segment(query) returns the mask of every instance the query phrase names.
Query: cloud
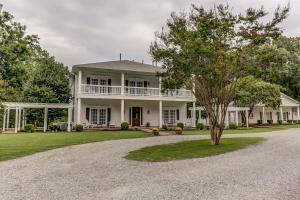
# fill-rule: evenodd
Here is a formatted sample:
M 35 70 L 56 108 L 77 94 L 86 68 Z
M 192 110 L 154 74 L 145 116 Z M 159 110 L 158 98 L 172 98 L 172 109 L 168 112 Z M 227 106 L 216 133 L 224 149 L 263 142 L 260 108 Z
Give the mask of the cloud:
M 119 53 L 123 53 L 123 58 L 138 61 L 144 60 L 148 63 L 151 63 L 151 59 L 148 53 L 149 45 L 154 39 L 154 32 L 161 29 L 172 11 L 178 11 L 183 9 L 188 10 L 192 2 L 193 3 L 201 4 L 205 7 L 211 8 L 215 4 L 227 2 L 222 0 L 213 1 L 209 0 L 195 1 L 197 0 L 125 0 L 91 0 L 87 1 L 75 0 L 12 0 L 1 0 L 4 5 L 4 10 L 7 10 L 15 16 L 16 20 L 27 26 L 29 33 L 34 34 L 38 34 L 41 39 L 41 45 L 59 60 L 66 65 L 70 66 L 81 63 L 114 60 L 118 59 Z M 298 0 L 264 0 L 263 4 L 266 9 L 270 11 L 274 10 L 278 4 L 286 5 L 290 2 L 292 10 L 288 19 L 284 22 L 283 26 L 287 35 L 294 36 L 299 35 L 300 30 L 297 26 L 300 15 L 297 11 L 300 7 Z M 231 1 L 230 4 L 236 12 L 240 12 L 251 6 L 257 8 L 261 7 L 262 1 L 258 0 L 247 0 L 243 1 Z

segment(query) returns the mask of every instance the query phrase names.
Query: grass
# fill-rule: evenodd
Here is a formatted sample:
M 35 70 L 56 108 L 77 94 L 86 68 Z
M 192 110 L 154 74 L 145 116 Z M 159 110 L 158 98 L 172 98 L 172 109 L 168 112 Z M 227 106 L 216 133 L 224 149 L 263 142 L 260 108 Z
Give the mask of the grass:
M 87 143 L 111 140 L 149 137 L 153 135 L 148 133 L 137 131 L 102 131 L 100 132 L 92 132 L 70 133 L 38 133 L 6 134 L 0 135 L 0 161 L 12 159 L 48 150 L 67 146 Z
M 295 124 L 293 125 L 273 125 L 272 127 L 266 128 L 258 128 L 242 129 L 228 130 L 224 130 L 223 134 L 238 134 L 255 133 L 259 133 L 276 131 L 285 130 L 291 128 L 300 128 L 300 124 Z M 207 130 L 184 130 L 183 133 L 185 135 L 202 135 L 209 134 L 209 131 Z
M 148 147 L 143 148 L 135 151 L 130 152 L 125 158 L 130 160 L 145 161 L 156 162 L 176 160 L 195 158 L 200 158 L 205 157 L 222 154 L 246 147 L 250 145 L 256 144 L 265 140 L 264 138 L 254 137 L 244 137 L 242 138 L 227 138 L 221 139 L 221 145 L 215 146 L 210 144 L 210 140 L 197 140 L 187 141 L 176 143 L 171 144 L 159 145 Z

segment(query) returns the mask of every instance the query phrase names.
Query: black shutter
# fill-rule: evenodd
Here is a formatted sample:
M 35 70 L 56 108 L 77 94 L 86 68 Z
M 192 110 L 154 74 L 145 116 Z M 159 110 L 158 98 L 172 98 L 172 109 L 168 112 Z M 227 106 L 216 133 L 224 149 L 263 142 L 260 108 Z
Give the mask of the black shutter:
M 260 120 L 262 120 L 262 112 L 260 112 Z
M 131 126 L 131 107 L 129 107 L 129 123 Z
M 90 77 L 87 77 L 87 84 L 90 84 Z
M 145 88 L 148 87 L 148 82 L 146 81 L 144 81 L 144 86 Z
M 108 86 L 111 86 L 111 79 L 108 79 Z
M 107 123 L 108 127 L 111 121 L 111 108 L 107 108 Z
M 127 80 L 125 80 L 125 86 L 128 86 L 129 85 L 129 81 Z
M 180 119 L 179 114 L 180 116 L 179 112 L 180 114 L 179 109 L 177 109 L 176 111 L 176 115 L 178 122 Z
M 90 119 L 89 118 L 90 108 L 86 108 L 86 120 L 89 121 Z

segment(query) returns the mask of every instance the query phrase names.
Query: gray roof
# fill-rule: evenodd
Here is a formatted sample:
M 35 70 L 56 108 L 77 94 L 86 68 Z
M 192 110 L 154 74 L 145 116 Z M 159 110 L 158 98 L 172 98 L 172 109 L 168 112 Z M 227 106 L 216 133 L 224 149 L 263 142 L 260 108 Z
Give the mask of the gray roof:
M 126 60 L 122 60 L 120 61 L 112 61 L 104 62 L 92 63 L 75 65 L 73 66 L 72 71 L 77 71 L 79 67 L 80 68 L 85 68 L 104 69 L 110 70 L 125 71 L 139 72 L 154 73 L 161 72 L 165 71 L 161 68 L 156 66 L 145 64 L 133 61 Z

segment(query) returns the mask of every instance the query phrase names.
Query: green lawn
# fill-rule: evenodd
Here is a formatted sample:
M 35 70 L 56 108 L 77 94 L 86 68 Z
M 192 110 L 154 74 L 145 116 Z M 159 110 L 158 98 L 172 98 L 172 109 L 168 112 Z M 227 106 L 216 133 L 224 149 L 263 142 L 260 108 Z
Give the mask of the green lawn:
M 61 147 L 79 144 L 109 140 L 149 137 L 153 135 L 148 133 L 137 131 L 102 131 L 100 132 L 93 132 L 71 133 L 32 133 L 10 134 L 4 134 L 0 135 L 0 161 L 12 159 L 44 151 Z
M 291 128 L 300 128 L 300 124 L 296 124 L 294 125 L 274 125 L 273 127 L 267 128 L 256 128 L 244 129 L 228 130 L 224 130 L 223 134 L 235 134 L 252 133 L 259 133 L 276 131 L 285 130 Z M 209 134 L 209 131 L 207 130 L 184 130 L 183 133 L 185 135 L 202 135 Z
M 225 138 L 221 139 L 221 144 L 217 146 L 211 145 L 209 140 L 200 140 L 186 141 L 177 143 L 147 147 L 131 152 L 124 158 L 128 159 L 142 161 L 147 161 L 154 162 L 176 160 L 182 159 L 199 158 L 221 154 L 243 148 L 247 147 L 245 146 L 256 144 L 265 140 L 264 138 L 254 137 L 249 138 L 245 137 L 243 138 Z

